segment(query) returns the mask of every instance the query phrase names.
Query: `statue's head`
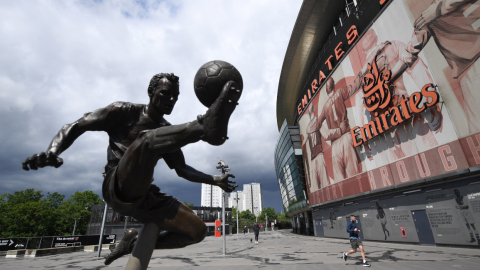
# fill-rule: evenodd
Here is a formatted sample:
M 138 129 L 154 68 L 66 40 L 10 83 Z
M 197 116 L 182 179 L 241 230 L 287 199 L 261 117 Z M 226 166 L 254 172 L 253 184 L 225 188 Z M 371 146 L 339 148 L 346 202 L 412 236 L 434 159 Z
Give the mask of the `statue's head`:
M 333 92 L 335 88 L 335 82 L 333 78 L 331 77 L 330 76 L 327 80 L 326 85 L 326 90 L 327 94 L 329 94 Z
M 179 90 L 179 78 L 172 73 L 160 73 L 153 76 L 150 82 L 148 89 L 148 94 L 150 98 L 150 102 L 153 107 L 162 113 L 169 115 L 172 111 L 174 107 L 180 93 Z

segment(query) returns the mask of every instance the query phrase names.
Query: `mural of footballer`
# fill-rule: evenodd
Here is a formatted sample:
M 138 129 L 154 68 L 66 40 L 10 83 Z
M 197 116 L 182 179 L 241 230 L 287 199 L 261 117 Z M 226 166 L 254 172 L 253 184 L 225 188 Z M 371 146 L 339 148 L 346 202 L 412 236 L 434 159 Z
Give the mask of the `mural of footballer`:
M 309 126 L 309 131 L 318 130 L 322 125 L 325 120 L 329 129 L 339 129 L 343 132 L 339 138 L 331 139 L 332 147 L 332 154 L 333 172 L 334 176 L 333 181 L 338 182 L 355 175 L 361 172 L 358 155 L 353 145 L 353 142 L 351 138 L 349 122 L 347 115 L 347 109 L 345 103 L 358 89 L 354 87 L 341 88 L 335 89 L 335 82 L 333 78 L 329 77 L 326 83 L 326 91 L 328 98 L 322 109 L 320 114 L 314 125 Z
M 377 213 L 376 218 L 380 220 L 383 232 L 384 232 L 385 240 L 387 240 L 387 232 L 389 237 L 391 235 L 386 227 L 387 220 L 385 212 L 381 206 L 380 206 L 378 202 L 376 202 L 376 207 Z
M 434 82 L 425 63 L 417 56 L 410 56 L 409 65 L 398 70 L 397 62 L 403 64 L 401 60 L 400 56 L 407 48 L 406 44 L 398 40 L 378 42 L 378 36 L 373 28 L 367 31 L 362 39 L 361 43 L 362 49 L 366 56 L 366 62 L 359 76 L 362 77 L 366 74 L 367 69 L 366 64 L 371 63 L 377 59 L 377 64 L 380 72 L 386 70 L 391 70 L 393 74 L 389 82 L 392 99 L 391 103 L 383 110 L 388 110 L 394 106 L 399 105 L 402 99 L 410 97 L 404 82 L 403 74 L 406 73 L 412 78 L 418 88 L 411 92 L 419 91 L 424 85 Z M 438 143 L 432 131 L 438 132 L 442 131 L 443 116 L 439 105 L 430 108 L 430 116 L 428 123 L 425 117 L 429 114 L 416 114 L 409 122 L 396 127 L 385 134 L 387 140 L 387 144 L 390 149 L 390 162 L 409 156 L 416 154 L 416 147 L 414 143 L 415 139 L 421 140 L 422 144 L 429 148 L 436 146 Z M 362 111 L 356 115 L 360 115 L 359 123 L 364 126 L 364 114 L 368 123 L 374 116 L 374 112 L 371 113 L 366 110 L 363 104 L 363 93 L 356 94 L 357 109 Z M 367 157 L 372 160 L 372 152 L 368 143 L 365 146 Z M 383 151 L 376 149 L 379 154 Z M 380 157 L 385 160 L 385 155 Z M 381 114 L 378 110 L 376 113 Z
M 453 79 L 459 79 L 461 88 L 457 90 L 460 96 L 459 102 L 465 113 L 467 119 L 469 132 L 472 133 L 480 132 L 480 91 L 474 87 L 480 85 L 480 63 L 478 59 L 480 56 L 480 1 L 474 0 L 415 0 L 410 4 L 420 5 L 426 2 L 431 3 L 416 19 L 414 23 L 414 31 L 412 39 L 409 43 L 406 51 L 402 54 L 401 58 L 404 63 L 398 68 L 403 69 L 412 64 L 415 59 L 431 38 L 435 43 L 447 62 L 451 70 Z
M 317 185 L 316 188 L 312 188 L 313 191 L 326 187 L 331 184 L 327 175 L 321 136 L 327 141 L 339 139 L 347 130 L 348 123 L 342 122 L 338 128 L 329 129 L 323 125 L 318 123 L 319 118 L 315 114 L 314 104 L 311 104 L 308 109 L 310 121 L 306 131 L 310 148 L 311 157 L 310 176 L 310 180 Z
M 478 232 L 475 226 L 475 222 L 472 215 L 469 211 L 469 206 L 465 199 L 465 197 L 460 195 L 459 189 L 455 189 L 454 192 L 456 196 L 455 201 L 457 205 L 455 207 L 460 210 L 461 216 L 463 218 L 470 235 L 470 243 L 474 243 L 475 241 L 475 237 L 477 240 L 477 244 L 480 245 L 480 237 Z

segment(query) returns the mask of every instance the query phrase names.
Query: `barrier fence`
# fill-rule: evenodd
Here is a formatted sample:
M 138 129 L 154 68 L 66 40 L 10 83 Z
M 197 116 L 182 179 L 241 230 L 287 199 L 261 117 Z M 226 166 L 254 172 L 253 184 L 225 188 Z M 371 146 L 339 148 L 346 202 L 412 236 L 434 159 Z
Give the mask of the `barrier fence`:
M 76 236 L 53 236 L 31 237 L 0 238 L 0 251 L 3 251 L 19 249 L 40 249 L 58 247 L 79 246 L 94 245 L 98 245 L 100 235 L 78 235 Z M 115 243 L 116 237 L 115 235 L 104 235 L 102 240 L 102 244 Z

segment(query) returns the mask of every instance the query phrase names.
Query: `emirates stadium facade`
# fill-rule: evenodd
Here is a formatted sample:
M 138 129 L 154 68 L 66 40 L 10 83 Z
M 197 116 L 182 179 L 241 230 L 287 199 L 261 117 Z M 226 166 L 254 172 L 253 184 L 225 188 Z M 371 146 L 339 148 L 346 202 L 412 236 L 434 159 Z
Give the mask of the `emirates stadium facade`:
M 363 239 L 368 240 L 438 245 L 480 246 L 480 153 L 480 1 L 384 0 L 325 0 L 321 1 L 305 0 L 300 10 L 287 49 L 280 77 L 277 98 L 277 120 L 280 133 L 275 150 L 275 166 L 285 212 L 291 219 L 295 232 L 323 237 L 347 238 L 346 225 L 350 215 L 356 215 Z

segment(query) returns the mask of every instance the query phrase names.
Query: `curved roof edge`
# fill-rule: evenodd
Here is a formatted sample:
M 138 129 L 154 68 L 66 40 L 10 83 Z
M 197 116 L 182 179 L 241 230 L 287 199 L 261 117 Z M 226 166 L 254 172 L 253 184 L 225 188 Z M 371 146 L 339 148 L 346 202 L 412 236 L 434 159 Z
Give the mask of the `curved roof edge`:
M 277 121 L 278 129 L 280 129 L 285 118 L 288 125 L 293 125 L 297 98 L 302 89 L 305 78 L 322 45 L 332 30 L 334 24 L 338 19 L 342 9 L 345 7 L 345 2 L 337 0 L 304 0 L 295 23 L 285 56 L 280 76 L 277 97 Z

